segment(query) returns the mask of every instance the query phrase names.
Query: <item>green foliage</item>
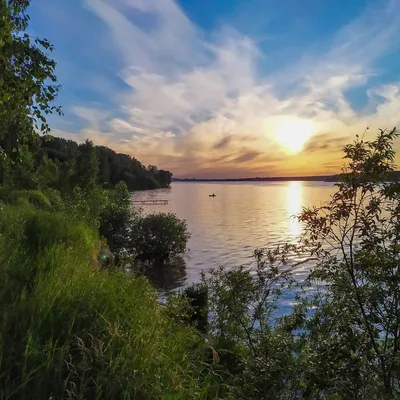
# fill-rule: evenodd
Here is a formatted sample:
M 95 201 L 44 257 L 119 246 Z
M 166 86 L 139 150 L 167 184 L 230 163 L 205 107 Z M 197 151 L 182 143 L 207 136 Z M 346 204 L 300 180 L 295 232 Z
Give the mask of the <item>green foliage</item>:
M 21 189 L 39 189 L 49 187 L 57 187 L 59 180 L 59 175 L 58 166 L 50 159 L 46 155 L 39 160 L 35 157 L 35 153 L 29 146 L 21 145 L 18 150 L 18 158 L 13 161 L 11 158 L 6 156 L 0 160 L 0 183 L 4 185 L 10 186 Z
M 129 278 L 118 272 L 98 271 L 96 267 L 97 234 L 84 225 L 73 222 L 65 215 L 19 208 L 7 208 L 0 214 L 0 267 L 2 278 L 0 284 L 0 399 L 19 399 L 77 398 L 94 399 L 100 398 L 129 399 L 206 399 L 208 391 L 207 380 L 200 358 L 203 343 L 193 330 L 173 323 L 157 304 L 156 295 L 145 280 Z
M 71 218 L 76 221 L 84 221 L 91 226 L 97 229 L 100 224 L 100 218 L 103 211 L 104 205 L 107 201 L 107 194 L 105 190 L 98 187 L 95 187 L 90 190 L 83 190 L 78 186 L 73 189 L 72 194 L 67 197 L 66 204 L 67 211 Z
M 106 197 L 100 217 L 100 224 L 99 229 L 100 235 L 106 239 L 111 251 L 118 253 L 120 253 L 129 246 L 129 229 L 134 217 L 131 202 L 131 196 L 128 190 L 125 182 L 119 182 L 116 186 L 114 190 L 110 190 L 106 192 Z
M 79 154 L 79 147 L 77 143 L 73 141 L 62 138 L 53 137 L 53 136 L 46 135 L 41 138 L 41 149 L 48 157 L 54 161 L 56 160 L 60 162 L 67 162 L 72 160 L 76 160 Z
M 58 166 L 50 159 L 45 155 L 41 160 L 39 166 L 37 170 L 38 182 L 40 187 L 44 188 L 45 187 L 55 187 L 59 181 L 59 173 Z
M 141 260 L 162 261 L 185 252 L 190 235 L 187 229 L 186 222 L 177 218 L 175 214 L 170 213 L 166 214 L 162 213 L 156 213 L 135 219 L 130 232 L 130 242 L 134 249 L 136 257 Z
M 207 332 L 208 324 L 208 289 L 207 285 L 201 284 L 192 284 L 184 289 L 183 291 L 169 293 L 167 299 L 168 315 L 175 320 L 196 327 L 200 332 L 205 333 Z
M 21 145 L 16 153 L 17 157 L 14 162 L 11 157 L 5 157 L 3 163 L 3 167 L 5 171 L 2 183 L 6 185 L 21 189 L 37 189 L 39 186 L 39 181 L 38 176 L 35 170 L 35 160 L 33 155 L 28 146 L 24 145 Z
M 58 211 L 64 210 L 64 201 L 61 196 L 60 192 L 54 189 L 50 188 L 45 188 L 47 189 L 42 189 L 42 192 L 46 197 L 50 203 L 53 210 Z
M 61 198 L 59 193 L 55 190 L 48 189 L 44 191 L 36 190 L 16 190 L 12 188 L 8 187 L 0 187 L 0 201 L 7 204 L 14 205 L 29 205 L 36 209 L 47 210 L 61 210 L 63 207 L 63 202 Z
M 172 174 L 168 171 L 158 171 L 157 169 L 151 170 L 146 169 L 140 162 L 133 157 L 125 154 L 119 154 L 108 148 L 100 145 L 97 149 L 99 160 L 99 167 L 100 171 L 99 176 L 99 183 L 107 188 L 115 186 L 119 181 L 124 181 L 130 191 L 137 190 L 147 190 L 156 189 L 162 187 L 168 187 L 171 181 Z
M 172 175 L 169 171 L 159 170 L 156 167 L 151 170 L 146 169 L 139 161 L 129 155 L 117 153 L 111 149 L 103 146 L 95 146 L 98 160 L 98 166 L 97 183 L 105 188 L 114 188 L 121 180 L 126 183 L 129 191 L 155 189 L 162 187 L 169 187 L 171 181 Z M 57 164 L 60 170 L 61 164 L 65 170 L 67 164 L 71 169 L 73 164 L 78 162 L 78 158 L 80 153 L 79 146 L 73 141 L 60 138 L 44 136 L 41 140 L 41 151 Z M 59 179 L 61 184 L 70 178 Z
M 49 128 L 45 116 L 52 112 L 61 113 L 60 109 L 53 104 L 59 90 L 54 72 L 56 63 L 48 56 L 53 50 L 53 46 L 45 39 L 35 38 L 26 33 L 28 26 L 29 18 L 25 12 L 30 3 L 30 0 L 1 0 L 0 5 L 0 80 L 1 84 L 0 101 L 0 146 L 12 163 L 18 163 L 18 151 L 21 144 L 29 142 L 36 136 L 35 131 L 47 132 Z
M 155 174 L 156 179 L 159 183 L 161 187 L 165 188 L 170 186 L 172 178 L 172 173 L 169 171 L 161 170 L 157 170 L 156 175 Z
M 72 179 L 74 168 L 74 160 L 70 163 L 66 162 L 60 162 L 57 160 L 54 161 L 57 166 L 58 170 L 58 177 L 59 177 L 58 181 L 54 186 L 55 189 L 59 190 L 62 194 L 66 196 L 70 195 L 73 190 L 73 184 Z
M 182 295 L 187 298 L 190 306 L 191 311 L 190 316 L 189 322 L 193 324 L 198 329 L 202 332 L 207 332 L 208 316 L 208 286 L 201 284 L 193 284 L 193 285 L 186 287 Z
M 88 140 L 79 146 L 79 153 L 75 164 L 73 182 L 74 180 L 74 186 L 77 186 L 84 190 L 88 190 L 89 191 L 95 188 L 97 181 L 98 173 L 99 169 L 98 164 L 98 160 L 96 150 L 92 142 Z
M 320 261 L 309 278 L 325 281 L 328 287 L 325 293 L 316 297 L 313 303 L 317 310 L 307 326 L 309 332 L 309 357 L 316 370 L 311 371 L 310 385 L 314 390 L 344 398 L 366 398 L 370 399 L 395 398 L 400 395 L 400 333 L 399 296 L 400 268 L 398 255 L 400 246 L 400 184 L 386 179 L 395 167 L 394 160 L 393 141 L 399 134 L 394 130 L 381 132 L 374 141 L 364 141 L 362 137 L 344 148 L 345 157 L 349 161 L 341 177 L 337 192 L 329 203 L 322 208 L 305 209 L 300 218 L 306 225 L 305 242 Z M 330 367 L 323 369 L 322 362 Z
M 114 188 L 121 181 L 125 182 L 129 191 L 155 189 L 162 187 L 169 187 L 172 175 L 169 171 L 155 169 L 150 171 L 145 168 L 139 161 L 125 154 L 119 154 L 108 148 L 95 146 L 89 140 L 80 145 L 70 140 L 48 136 L 44 136 L 38 139 L 32 138 L 31 144 L 19 145 L 18 151 L 9 155 L 0 148 L 0 184 L 13 185 L 20 188 L 38 189 L 50 187 L 58 190 L 65 195 L 71 194 L 74 187 L 78 186 L 87 191 L 98 185 L 108 189 Z
M 274 314 L 283 289 L 288 290 L 292 282 L 288 273 L 289 264 L 288 256 L 296 252 L 295 246 L 286 246 L 272 251 L 257 251 L 255 254 L 257 261 L 256 275 L 244 267 L 230 270 L 220 267 L 212 270 L 202 278 L 208 288 L 209 296 L 209 340 L 219 356 L 219 361 L 214 367 L 217 375 L 221 377 L 220 385 L 224 385 L 227 398 L 242 399 L 275 399 L 298 398 L 293 397 L 298 389 L 297 384 L 302 372 L 297 367 L 297 348 L 301 343 L 291 331 L 305 318 L 300 312 L 290 320 L 277 320 Z

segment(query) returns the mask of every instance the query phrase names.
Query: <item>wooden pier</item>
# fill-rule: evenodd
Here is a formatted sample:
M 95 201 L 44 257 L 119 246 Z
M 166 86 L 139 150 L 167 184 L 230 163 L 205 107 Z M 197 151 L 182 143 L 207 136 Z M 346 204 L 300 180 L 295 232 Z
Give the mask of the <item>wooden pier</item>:
M 135 200 L 137 201 L 133 201 L 131 202 L 135 204 L 146 205 L 168 205 L 168 200 Z

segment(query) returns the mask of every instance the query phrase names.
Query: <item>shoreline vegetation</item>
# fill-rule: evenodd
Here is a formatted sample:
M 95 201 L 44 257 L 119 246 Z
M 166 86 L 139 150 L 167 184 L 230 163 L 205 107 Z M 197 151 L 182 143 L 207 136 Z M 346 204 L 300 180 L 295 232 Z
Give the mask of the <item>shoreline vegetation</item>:
M 388 179 L 395 169 L 393 144 L 400 134 L 395 130 L 381 130 L 371 142 L 358 137 L 343 149 L 346 165 L 330 202 L 319 208 L 305 208 L 298 217 L 305 230 L 300 243 L 254 251 L 256 270 L 217 268 L 204 273 L 201 283 L 169 295 L 165 305 L 160 306 L 155 290 L 146 279 L 136 274 L 128 277 L 123 268 L 140 260 L 164 269 L 167 258 L 184 253 L 190 234 L 185 223 L 172 214 L 142 215 L 131 207 L 130 187 L 152 183 L 157 169 L 144 169 L 131 157 L 116 155 L 109 149 L 98 149 L 89 140 L 79 146 L 59 139 L 55 141 L 77 152 L 60 161 L 63 150 L 42 150 L 51 142 L 46 115 L 63 112 L 54 103 L 60 90 L 55 74 L 56 63 L 50 57 L 53 47 L 49 41 L 27 35 L 29 0 L 0 0 L 0 80 L 2 84 L 0 98 L 0 400 L 156 399 L 169 400 L 243 400 L 336 399 L 394 400 L 400 398 L 400 183 Z M 306 254 L 318 260 L 306 280 L 300 284 L 293 277 L 298 254 Z M 295 289 L 296 301 L 290 314 L 276 317 L 282 292 Z M 114 164 L 125 163 L 130 167 L 113 170 Z M 323 289 L 310 291 L 316 281 Z
M 38 139 L 37 148 L 36 159 L 39 164 L 42 158 L 47 158 L 50 162 L 54 163 L 57 169 L 67 170 L 72 168 L 79 162 L 85 147 L 94 146 L 98 162 L 98 172 L 97 183 L 106 189 L 114 188 L 117 183 L 121 181 L 125 182 L 129 191 L 140 190 L 151 190 L 161 188 L 168 188 L 171 182 L 172 172 L 160 169 L 153 165 L 145 166 L 135 158 L 126 154 L 118 153 L 107 147 L 103 146 L 95 146 L 89 141 L 78 145 L 75 141 L 49 136 L 43 136 Z

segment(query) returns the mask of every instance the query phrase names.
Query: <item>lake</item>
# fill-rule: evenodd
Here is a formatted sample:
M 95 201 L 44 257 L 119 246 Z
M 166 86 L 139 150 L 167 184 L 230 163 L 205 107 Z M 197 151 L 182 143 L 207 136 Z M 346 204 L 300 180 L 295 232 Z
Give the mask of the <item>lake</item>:
M 299 213 L 306 206 L 319 206 L 328 201 L 335 190 L 334 183 L 288 181 L 285 182 L 173 182 L 170 189 L 137 192 L 133 194 L 133 200 L 168 200 L 168 205 L 151 205 L 141 206 L 144 213 L 159 212 L 173 212 L 180 218 L 186 220 L 191 236 L 188 246 L 190 250 L 182 259 L 177 260 L 167 268 L 152 273 L 149 277 L 161 292 L 173 290 L 187 284 L 199 282 L 201 271 L 220 265 L 231 267 L 244 265 L 250 268 L 254 265 L 253 251 L 258 248 L 267 247 L 275 247 L 280 244 L 297 242 L 302 233 L 303 227 L 293 216 Z M 295 273 L 296 279 L 302 280 L 313 265 L 303 264 Z M 215 193 L 215 197 L 208 196 Z

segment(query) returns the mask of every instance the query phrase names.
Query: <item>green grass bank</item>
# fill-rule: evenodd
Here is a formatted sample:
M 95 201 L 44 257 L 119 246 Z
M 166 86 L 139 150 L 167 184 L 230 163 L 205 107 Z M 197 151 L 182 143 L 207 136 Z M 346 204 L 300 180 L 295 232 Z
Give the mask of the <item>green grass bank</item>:
M 36 209 L 24 201 L 17 206 L 2 205 L 0 216 L 0 307 L 1 319 L 0 342 L 0 399 L 201 399 L 212 398 L 207 371 L 202 361 L 206 346 L 194 329 L 175 323 L 158 304 L 155 292 L 145 279 L 127 277 L 122 272 L 103 270 L 98 266 L 97 257 L 100 242 L 96 231 L 74 220 L 67 214 Z

